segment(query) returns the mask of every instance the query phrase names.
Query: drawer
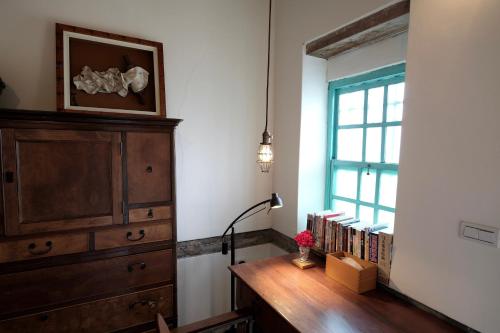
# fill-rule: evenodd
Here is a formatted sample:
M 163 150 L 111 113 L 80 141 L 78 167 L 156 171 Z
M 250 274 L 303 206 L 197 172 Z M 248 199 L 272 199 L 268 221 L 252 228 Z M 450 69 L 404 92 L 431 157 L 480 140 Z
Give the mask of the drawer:
M 89 242 L 88 238 L 88 234 L 84 233 L 72 234 L 47 236 L 22 240 L 8 241 L 0 243 L 0 263 L 25 260 L 43 257 L 47 257 L 67 254 L 84 252 L 88 251 L 88 246 Z
M 172 239 L 172 226 L 171 222 L 166 222 L 161 224 L 142 226 L 134 226 L 118 227 L 113 229 L 100 231 L 95 231 L 95 249 L 97 250 L 128 246 L 145 243 L 163 241 Z
M 18 311 L 31 309 L 73 301 L 86 297 L 98 296 L 103 294 L 118 292 L 132 288 L 162 283 L 170 283 L 173 279 L 173 268 L 175 263 L 172 257 L 172 249 L 164 250 L 81 263 L 38 269 L 30 271 L 6 274 L 0 275 L 0 286 L 2 286 L 2 293 L 0 305 L 0 315 L 14 313 Z
M 172 206 L 158 206 L 156 207 L 138 208 L 129 210 L 129 222 L 139 222 L 160 220 L 164 220 L 171 219 L 173 214 L 173 210 Z
M 48 333 L 71 332 L 108 332 L 126 328 L 154 321 L 157 313 L 161 313 L 165 317 L 173 317 L 173 285 L 123 295 L 115 297 L 57 309 L 32 315 L 14 318 L 0 322 L 0 332 L 41 332 Z
M 171 134 L 168 132 L 128 132 L 126 135 L 127 167 L 128 199 L 129 204 L 169 201 L 172 199 L 171 162 Z

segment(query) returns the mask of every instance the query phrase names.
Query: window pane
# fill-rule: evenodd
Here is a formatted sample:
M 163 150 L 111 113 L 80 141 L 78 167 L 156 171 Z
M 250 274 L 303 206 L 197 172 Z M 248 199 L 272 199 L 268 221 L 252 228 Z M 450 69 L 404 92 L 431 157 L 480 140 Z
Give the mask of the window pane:
M 364 104 L 364 91 L 357 91 L 355 92 L 343 94 L 339 96 L 339 102 L 338 107 L 339 109 L 338 124 L 341 125 L 363 124 Z
M 367 119 L 367 123 L 381 123 L 383 119 L 383 113 L 384 91 L 384 87 L 379 87 L 377 88 L 373 88 L 368 90 L 368 98 Z
M 379 195 L 379 205 L 388 206 L 386 207 L 396 208 L 396 198 L 398 177 L 396 172 L 382 171 L 380 178 Z
M 343 211 L 347 217 L 355 217 L 356 215 L 356 205 L 352 203 L 341 200 L 333 200 L 333 210 L 336 211 Z
M 383 210 L 379 210 L 378 215 L 378 223 L 381 224 L 388 224 L 389 226 L 393 226 L 394 222 L 394 218 L 395 214 L 391 212 Z
M 376 183 L 377 171 L 375 170 L 370 170 L 370 174 L 368 176 L 367 171 L 367 169 L 363 169 L 362 172 L 361 179 L 360 200 L 365 202 L 374 203 L 375 197 L 376 187 Z
M 340 196 L 353 199 L 356 199 L 357 195 L 357 191 L 358 173 L 356 169 L 336 169 L 334 172 L 334 194 Z
M 354 128 L 352 129 L 344 129 L 338 130 L 337 139 L 337 159 L 345 161 L 356 161 L 360 162 L 363 154 L 363 128 Z
M 385 163 L 399 163 L 400 144 L 401 134 L 401 126 L 390 126 L 386 128 L 385 151 Z
M 404 92 L 405 82 L 400 83 L 391 85 L 388 86 L 387 107 L 387 118 L 386 118 L 388 122 L 393 121 L 402 121 L 403 109 Z
M 337 150 L 337 154 L 336 158 L 339 160 L 356 161 L 361 161 L 362 157 L 363 129 L 359 128 L 354 129 L 342 129 L 338 130 Z
M 361 205 L 360 204 L 359 213 L 359 217 L 360 221 L 365 222 L 369 222 L 373 223 L 374 219 L 374 210 L 373 208 Z
M 382 127 L 375 127 L 373 128 L 367 128 L 366 133 L 366 142 L 365 161 L 372 162 L 380 162 L 381 158 L 381 143 Z

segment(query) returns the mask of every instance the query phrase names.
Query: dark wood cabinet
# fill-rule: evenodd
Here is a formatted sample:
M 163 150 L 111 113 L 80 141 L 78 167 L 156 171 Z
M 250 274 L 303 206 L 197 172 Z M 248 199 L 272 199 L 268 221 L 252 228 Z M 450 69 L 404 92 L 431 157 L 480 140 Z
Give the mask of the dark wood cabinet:
M 120 133 L 97 131 L 56 130 L 34 129 L 17 129 L 7 128 L 2 130 L 2 144 L 4 176 L 5 229 L 7 235 L 14 235 L 48 231 L 66 230 L 92 226 L 101 226 L 122 223 L 122 186 L 120 145 Z
M 0 110 L 1 167 L 0 242 L 0 332 L 24 331 L 65 332 L 106 332 L 124 329 L 139 331 L 154 327 L 155 314 L 161 311 L 170 325 L 177 325 L 176 286 L 176 263 L 174 151 L 174 130 L 180 120 L 171 119 L 127 118 L 36 111 Z

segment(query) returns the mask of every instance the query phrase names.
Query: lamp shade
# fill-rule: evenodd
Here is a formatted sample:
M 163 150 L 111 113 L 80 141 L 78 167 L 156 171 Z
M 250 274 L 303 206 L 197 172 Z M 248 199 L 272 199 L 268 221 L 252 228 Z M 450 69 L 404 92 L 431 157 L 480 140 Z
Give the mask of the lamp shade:
M 277 194 L 279 193 L 272 193 L 272 197 L 270 203 L 270 205 L 271 209 L 280 208 L 283 206 L 283 202 L 282 198 Z

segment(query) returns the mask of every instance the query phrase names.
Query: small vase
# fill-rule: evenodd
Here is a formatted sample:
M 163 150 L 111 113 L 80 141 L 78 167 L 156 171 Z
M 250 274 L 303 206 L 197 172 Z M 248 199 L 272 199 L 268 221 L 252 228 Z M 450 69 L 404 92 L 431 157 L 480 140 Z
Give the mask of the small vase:
M 300 261 L 302 262 L 306 262 L 308 261 L 310 248 L 309 247 L 305 247 L 301 246 L 299 247 L 300 255 Z

